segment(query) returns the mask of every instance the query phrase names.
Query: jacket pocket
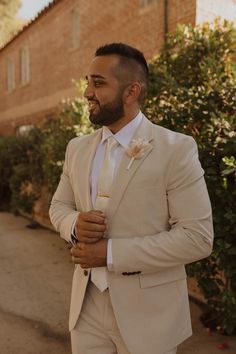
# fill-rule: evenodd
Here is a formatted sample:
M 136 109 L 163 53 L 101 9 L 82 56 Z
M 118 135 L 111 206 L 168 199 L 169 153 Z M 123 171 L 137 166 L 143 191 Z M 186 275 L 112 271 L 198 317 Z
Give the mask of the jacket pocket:
M 172 267 L 162 271 L 154 273 L 148 274 L 143 274 L 139 275 L 140 286 L 141 288 L 145 288 L 152 287 L 164 284 L 173 282 L 179 280 L 185 279 L 186 277 L 186 272 L 184 266 L 180 266 L 176 267 Z

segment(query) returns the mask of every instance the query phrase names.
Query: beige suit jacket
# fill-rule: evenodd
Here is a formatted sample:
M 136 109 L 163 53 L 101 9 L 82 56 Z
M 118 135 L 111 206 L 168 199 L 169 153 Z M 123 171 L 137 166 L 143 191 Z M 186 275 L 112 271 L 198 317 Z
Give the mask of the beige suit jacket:
M 199 162 L 196 144 L 192 138 L 153 124 L 144 117 L 134 136 L 146 139 L 151 143 L 142 159 L 135 159 L 129 170 L 126 169 L 131 158 L 125 153 L 113 184 L 112 195 L 107 212 L 108 222 L 108 236 L 112 238 L 113 270 L 108 272 L 109 290 L 114 311 L 121 334 L 132 354 L 161 354 L 170 350 L 191 335 L 191 327 L 185 269 L 183 265 L 207 257 L 211 253 L 213 237 L 211 207 L 203 175 L 204 173 Z M 63 173 L 50 208 L 50 215 L 52 223 L 66 241 L 71 241 L 71 229 L 79 211 L 89 211 L 92 207 L 89 180 L 91 166 L 97 145 L 101 138 L 101 130 L 97 130 L 94 134 L 71 140 L 67 148 Z M 85 275 L 81 267 L 76 265 L 73 280 L 69 325 L 72 330 L 78 319 L 89 277 Z

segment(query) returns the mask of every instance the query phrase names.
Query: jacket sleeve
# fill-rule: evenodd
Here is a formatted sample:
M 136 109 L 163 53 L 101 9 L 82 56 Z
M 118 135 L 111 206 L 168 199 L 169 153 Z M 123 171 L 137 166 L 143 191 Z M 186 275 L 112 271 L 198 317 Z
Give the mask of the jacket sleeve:
M 56 230 L 56 231 L 60 232 L 61 237 L 67 241 L 73 243 L 72 233 L 72 229 L 75 222 L 78 216 L 79 212 L 76 208 L 76 205 L 73 191 L 69 175 L 69 166 L 68 162 L 70 154 L 70 148 L 71 142 L 69 142 L 66 150 L 65 161 L 60 181 L 56 191 L 52 199 L 51 204 L 49 211 L 49 215 L 52 223 Z
M 112 242 L 113 270 L 117 273 L 128 272 L 138 272 L 146 273 L 157 272 L 168 268 L 193 262 L 202 258 L 207 257 L 211 253 L 213 241 L 213 231 L 211 207 L 209 198 L 204 178 L 204 172 L 201 167 L 198 157 L 197 147 L 195 142 L 191 137 L 186 137 L 174 150 L 169 166 L 167 177 L 166 189 L 169 212 L 169 230 L 160 232 L 153 235 L 144 235 L 141 237 L 134 237 L 120 239 L 113 237 Z

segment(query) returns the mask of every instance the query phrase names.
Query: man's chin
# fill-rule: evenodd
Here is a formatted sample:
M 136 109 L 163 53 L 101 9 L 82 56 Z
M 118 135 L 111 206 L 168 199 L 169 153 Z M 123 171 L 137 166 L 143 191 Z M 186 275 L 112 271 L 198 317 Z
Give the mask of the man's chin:
M 101 118 L 96 115 L 90 113 L 89 118 L 89 119 L 92 124 L 99 125 L 103 125 L 103 123 L 101 119 Z

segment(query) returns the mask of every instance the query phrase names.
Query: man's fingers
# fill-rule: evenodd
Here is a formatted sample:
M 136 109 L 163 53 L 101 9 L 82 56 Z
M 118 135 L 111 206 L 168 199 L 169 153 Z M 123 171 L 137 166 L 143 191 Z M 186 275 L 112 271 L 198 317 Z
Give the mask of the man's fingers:
M 82 268 L 89 268 L 89 267 L 86 261 L 86 257 L 83 253 L 83 249 L 87 246 L 85 244 L 81 243 L 80 246 L 78 244 L 76 248 L 71 249 L 71 256 L 72 262 L 76 264 L 80 264 Z
M 92 210 L 88 212 L 81 212 L 79 215 L 75 226 L 76 230 L 76 234 L 80 242 L 91 243 L 96 242 L 101 239 L 106 231 L 107 227 L 107 222 L 105 216 L 101 211 L 96 210 Z
M 106 229 L 106 225 L 104 224 L 98 224 L 86 222 L 82 222 L 77 225 L 78 231 L 82 231 L 99 232 L 104 232 Z
M 98 237 L 82 237 L 84 236 L 80 237 L 80 242 L 87 243 L 87 244 L 90 243 L 94 243 L 100 240 L 101 240 L 102 236 Z
M 91 230 L 87 230 L 83 229 L 83 230 L 78 229 L 80 237 L 85 237 L 96 238 L 103 237 L 104 235 L 104 231 L 106 230 L 99 231 Z
M 102 224 L 106 223 L 106 219 L 104 214 L 97 211 L 91 211 L 87 213 L 80 213 L 79 218 L 80 219 L 87 222 L 92 223 L 98 224 Z
M 88 243 L 83 242 L 79 242 L 76 246 L 76 248 L 71 249 L 72 261 L 73 262 L 80 265 L 83 268 L 99 267 L 104 266 L 107 264 L 107 240 L 103 239 L 95 243 L 88 244 Z
M 71 258 L 73 263 L 76 264 L 80 264 L 81 268 L 89 268 L 89 267 L 84 261 L 84 260 L 78 257 L 71 256 L 73 257 Z
M 102 211 L 98 210 L 91 210 L 88 212 L 99 216 L 105 217 L 105 215 Z

